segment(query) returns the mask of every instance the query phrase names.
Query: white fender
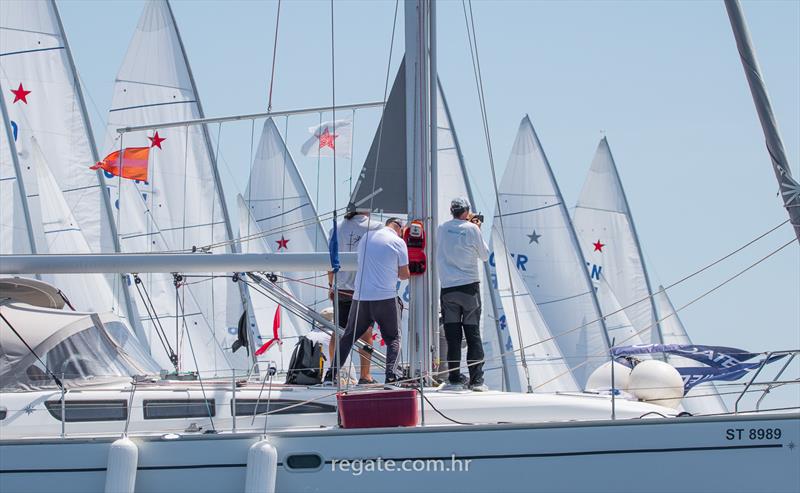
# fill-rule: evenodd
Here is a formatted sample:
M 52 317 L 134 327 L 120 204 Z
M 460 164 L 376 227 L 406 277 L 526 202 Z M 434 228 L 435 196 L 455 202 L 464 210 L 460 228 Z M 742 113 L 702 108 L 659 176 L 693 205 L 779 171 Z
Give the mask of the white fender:
M 277 473 L 277 449 L 266 439 L 262 439 L 251 446 L 248 453 L 246 477 L 245 489 L 245 493 L 275 493 Z
M 126 436 L 114 441 L 110 447 L 108 458 L 106 476 L 105 489 L 105 493 L 134 493 L 138 462 L 138 446 Z

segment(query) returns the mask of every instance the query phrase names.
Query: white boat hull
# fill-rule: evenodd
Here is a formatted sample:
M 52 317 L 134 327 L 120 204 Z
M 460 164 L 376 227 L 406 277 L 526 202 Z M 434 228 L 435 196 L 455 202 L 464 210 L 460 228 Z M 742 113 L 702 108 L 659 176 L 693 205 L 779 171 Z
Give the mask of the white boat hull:
M 278 452 L 277 491 L 455 491 L 462 492 L 505 491 L 659 491 L 800 492 L 800 414 L 777 414 L 532 424 L 508 424 L 352 430 L 330 428 L 317 430 L 279 431 L 269 436 Z M 136 492 L 243 492 L 249 447 L 263 437 L 256 433 L 233 434 L 193 435 L 171 440 L 158 436 L 131 436 L 139 448 Z M 32 491 L 84 492 L 104 489 L 108 449 L 116 437 L 88 439 L 5 440 L 0 443 L 0 490 L 5 492 Z M 291 469 L 288 459 L 299 454 L 318 454 L 322 462 L 311 469 Z M 394 460 L 395 471 L 387 471 L 388 459 Z M 343 460 L 360 459 L 343 467 Z

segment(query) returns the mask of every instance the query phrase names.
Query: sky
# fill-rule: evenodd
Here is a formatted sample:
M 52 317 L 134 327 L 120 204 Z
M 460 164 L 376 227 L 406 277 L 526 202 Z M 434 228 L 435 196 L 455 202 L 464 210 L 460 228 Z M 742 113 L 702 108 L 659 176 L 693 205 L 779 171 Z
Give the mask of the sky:
M 500 177 L 522 116 L 530 115 L 568 204 L 576 201 L 599 138 L 608 137 L 628 198 L 653 284 L 670 284 L 727 254 L 787 220 L 722 1 L 473 1 L 473 7 L 494 160 Z M 266 111 L 278 2 L 185 0 L 172 3 L 207 117 Z M 739 347 L 756 351 L 800 348 L 800 246 L 789 246 L 679 313 L 695 343 Z M 73 0 L 57 2 L 87 98 L 96 140 L 102 142 L 115 77 L 142 8 L 141 0 L 107 2 Z M 395 1 L 337 1 L 334 8 L 336 101 L 341 104 L 382 100 L 388 65 L 393 79 L 403 48 L 402 4 L 400 10 L 391 65 L 389 55 Z M 331 105 L 330 3 L 325 1 L 294 1 L 281 5 L 273 99 L 273 110 Z M 744 1 L 743 7 L 794 175 L 800 177 L 800 1 Z M 437 5 L 438 69 L 477 198 L 475 208 L 491 216 L 494 195 L 461 2 L 441 0 Z M 794 236 L 788 224 L 699 276 L 669 290 L 678 308 L 764 257 Z M 327 115 L 308 115 L 277 122 L 287 131 L 286 139 L 320 212 L 333 207 L 332 164 L 303 158 L 298 151 L 311 126 Z M 239 123 L 223 127 L 220 166 L 228 200 L 244 190 L 248 177 L 251 125 Z M 378 109 L 355 113 L 353 162 L 338 162 L 337 202 L 340 207 L 347 196 L 350 168 L 357 175 L 378 120 Z

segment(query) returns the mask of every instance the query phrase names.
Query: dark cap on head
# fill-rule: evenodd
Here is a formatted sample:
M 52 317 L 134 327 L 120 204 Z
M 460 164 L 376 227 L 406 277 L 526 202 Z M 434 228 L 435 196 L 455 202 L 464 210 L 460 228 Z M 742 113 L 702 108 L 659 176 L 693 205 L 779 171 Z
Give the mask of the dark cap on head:
M 355 204 L 353 202 L 349 202 L 346 207 L 345 218 L 346 219 L 351 219 L 356 215 L 359 213 L 357 209 Z
M 385 222 L 385 226 L 390 226 L 391 224 L 395 224 L 401 229 L 403 228 L 403 224 L 401 220 L 399 218 L 395 217 L 389 217 Z

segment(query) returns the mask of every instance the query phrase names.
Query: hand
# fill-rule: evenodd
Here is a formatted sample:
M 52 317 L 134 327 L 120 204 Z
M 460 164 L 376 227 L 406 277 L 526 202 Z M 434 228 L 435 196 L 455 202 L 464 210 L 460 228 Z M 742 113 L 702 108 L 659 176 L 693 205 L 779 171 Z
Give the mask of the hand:
M 474 215 L 468 220 L 472 223 L 476 225 L 480 228 L 482 226 L 482 222 L 479 217 L 478 217 Z

